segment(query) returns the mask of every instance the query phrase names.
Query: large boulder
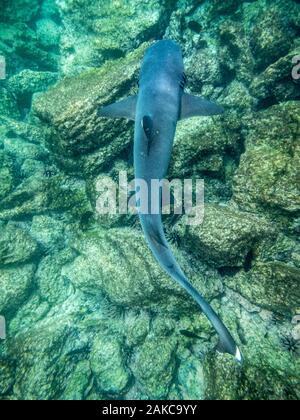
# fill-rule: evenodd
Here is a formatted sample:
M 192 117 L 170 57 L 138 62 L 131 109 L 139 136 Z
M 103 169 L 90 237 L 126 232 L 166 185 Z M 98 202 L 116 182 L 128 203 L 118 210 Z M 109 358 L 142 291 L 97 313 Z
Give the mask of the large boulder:
M 156 311 L 175 312 L 183 312 L 192 308 L 198 311 L 197 306 L 175 282 L 165 274 L 151 254 L 144 239 L 141 231 L 124 228 L 90 232 L 77 239 L 73 246 L 80 254 L 71 264 L 67 264 L 63 269 L 62 274 L 67 279 L 77 288 L 88 294 L 99 296 L 105 293 L 115 305 L 131 308 L 151 308 Z M 218 276 L 208 279 L 202 275 L 203 268 L 193 261 L 193 268 L 181 253 L 175 252 L 187 275 L 194 284 L 209 300 L 219 295 L 223 289 Z M 209 281 L 209 288 L 206 286 Z
M 195 226 L 188 226 L 186 218 L 181 221 L 176 228 L 184 246 L 201 259 L 218 268 L 227 267 L 243 267 L 247 264 L 249 255 L 255 255 L 255 250 L 260 242 L 269 237 L 275 234 L 268 223 L 254 215 L 236 210 L 226 206 L 212 205 L 206 204 L 204 211 L 204 218 L 203 223 Z
M 17 227 L 12 224 L 8 224 L 7 226 L 1 227 L 0 248 L 0 267 L 15 264 L 21 264 L 27 262 L 31 260 L 37 255 L 38 251 L 38 245 L 34 240 L 27 232 L 22 229 Z
M 267 263 L 259 263 L 248 273 L 242 272 L 232 278 L 226 279 L 226 285 L 239 293 L 252 303 L 263 308 L 287 316 L 291 316 L 296 315 L 296 311 L 300 301 L 299 282 L 300 270 L 296 268 L 283 263 L 274 261 Z
M 106 104 L 112 103 L 133 92 L 133 87 L 137 83 L 140 64 L 146 46 L 144 45 L 123 59 L 107 63 L 101 68 L 85 72 L 77 76 L 65 79 L 46 93 L 37 97 L 34 103 L 34 112 L 40 119 L 51 127 L 52 133 L 49 146 L 60 162 L 65 166 L 68 157 L 72 160 L 74 172 L 80 169 L 89 173 L 97 172 L 111 164 L 112 160 L 122 152 L 132 140 L 133 135 L 132 124 L 125 120 L 112 121 L 98 117 L 97 112 L 98 108 Z
M 26 300 L 31 290 L 33 284 L 35 267 L 32 263 L 27 265 L 15 268 L 6 268 L 0 270 L 0 313 L 7 317 L 11 317 L 14 313 Z
M 246 123 L 246 151 L 242 158 L 233 183 L 234 199 L 242 208 L 248 210 L 259 209 L 263 211 L 267 209 L 291 214 L 299 212 L 300 208 L 299 172 L 300 164 L 300 152 L 299 143 L 295 140 L 299 134 L 299 104 L 295 102 L 291 102 L 276 106 L 257 114 Z
M 148 0 L 142 4 L 133 0 L 125 2 L 109 1 L 105 0 L 99 4 L 89 0 L 58 0 L 57 3 L 59 7 L 61 19 L 68 30 L 63 32 L 61 42 L 63 53 L 62 68 L 65 74 L 74 73 L 81 69 L 94 66 L 98 66 L 108 59 L 114 59 L 122 57 L 128 52 L 140 46 L 143 42 L 151 40 L 154 33 L 157 38 L 162 36 L 168 23 L 169 16 L 175 5 L 168 0 Z

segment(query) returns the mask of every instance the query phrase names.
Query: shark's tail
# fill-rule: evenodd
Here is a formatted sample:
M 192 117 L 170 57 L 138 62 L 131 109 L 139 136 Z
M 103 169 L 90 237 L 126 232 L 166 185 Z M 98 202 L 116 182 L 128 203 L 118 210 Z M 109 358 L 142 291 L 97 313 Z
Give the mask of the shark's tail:
M 192 285 L 188 280 L 181 269 L 172 252 L 166 239 L 163 229 L 162 221 L 160 215 L 140 215 L 140 218 L 143 229 L 150 248 L 162 268 L 190 294 L 198 304 L 215 329 L 219 336 L 219 344 L 218 349 L 220 352 L 227 353 L 234 356 L 238 362 L 242 363 L 243 359 L 242 355 L 232 336 L 224 324 L 210 305 Z

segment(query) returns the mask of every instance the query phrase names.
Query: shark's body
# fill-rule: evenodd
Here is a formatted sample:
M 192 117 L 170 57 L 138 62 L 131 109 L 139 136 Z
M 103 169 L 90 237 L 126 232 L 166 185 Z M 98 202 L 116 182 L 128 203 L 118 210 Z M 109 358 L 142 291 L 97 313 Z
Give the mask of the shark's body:
M 135 172 L 136 179 L 145 181 L 148 187 L 147 206 L 151 210 L 151 180 L 164 180 L 169 166 L 177 124 L 178 120 L 198 115 L 214 115 L 222 113 L 222 108 L 217 105 L 200 98 L 185 94 L 184 89 L 186 80 L 181 49 L 174 41 L 159 41 L 147 50 L 141 69 L 138 95 L 101 109 L 98 115 L 106 117 L 125 117 L 135 120 L 134 158 Z M 242 356 L 230 333 L 212 308 L 192 285 L 185 276 L 172 253 L 165 236 L 162 221 L 161 212 L 154 214 L 140 212 L 140 219 L 146 239 L 151 250 L 161 267 L 193 297 L 212 324 L 219 335 L 221 350 L 236 357 L 238 361 L 242 361 Z M 158 201 L 162 197 L 157 197 Z

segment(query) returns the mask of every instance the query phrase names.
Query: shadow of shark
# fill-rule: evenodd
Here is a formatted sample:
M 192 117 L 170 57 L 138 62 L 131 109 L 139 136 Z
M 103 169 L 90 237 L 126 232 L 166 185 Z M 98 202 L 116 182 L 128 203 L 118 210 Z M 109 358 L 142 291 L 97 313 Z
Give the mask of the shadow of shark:
M 141 69 L 138 95 L 130 97 L 117 103 L 99 109 L 98 116 L 109 118 L 127 118 L 135 121 L 134 155 L 135 176 L 136 180 L 142 180 L 148 185 L 148 192 L 147 197 L 141 197 L 142 201 L 147 201 L 146 206 L 139 206 L 149 209 L 154 208 L 152 200 L 151 185 L 151 180 L 163 180 L 166 175 L 170 162 L 174 139 L 178 120 L 184 119 L 196 116 L 209 116 L 223 114 L 223 108 L 216 104 L 199 97 L 190 95 L 184 92 L 186 81 L 181 47 L 171 40 L 163 40 L 152 45 L 146 52 Z M 189 282 L 177 262 L 166 239 L 163 227 L 161 211 L 156 214 L 151 214 L 147 211 L 140 211 L 139 216 L 145 237 L 152 252 L 161 267 L 194 298 L 219 335 L 219 351 L 233 355 L 238 361 L 242 363 L 242 356 L 232 336 L 224 324 L 210 305 Z M 157 200 L 162 200 L 158 195 Z

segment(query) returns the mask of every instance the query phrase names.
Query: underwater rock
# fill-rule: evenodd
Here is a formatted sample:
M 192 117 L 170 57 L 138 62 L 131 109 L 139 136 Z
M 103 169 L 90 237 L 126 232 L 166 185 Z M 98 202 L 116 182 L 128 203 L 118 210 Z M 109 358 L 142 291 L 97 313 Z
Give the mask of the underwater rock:
M 78 342 L 75 329 L 70 326 L 65 325 L 64 321 L 53 319 L 51 325 L 51 319 L 43 327 L 37 328 L 29 333 L 21 334 L 11 341 L 9 349 L 13 355 L 18 355 L 14 388 L 14 392 L 18 399 L 33 400 L 31 399 L 45 400 L 58 399 L 67 386 L 69 377 L 74 371 L 77 364 L 84 356 L 84 347 L 78 347 Z
M 0 313 L 5 315 L 6 318 L 11 317 L 14 312 L 24 303 L 29 294 L 32 284 L 34 276 L 35 269 L 34 265 L 29 264 L 21 267 L 13 268 L 0 269 Z
M 91 352 L 90 365 L 96 381 L 97 386 L 100 392 L 103 392 L 109 395 L 120 395 L 125 392 L 129 384 L 131 376 L 129 372 L 126 368 L 123 361 L 122 348 L 121 343 L 111 337 L 98 337 L 94 342 Z
M 55 155 L 74 159 L 74 168 L 83 167 L 88 173 L 100 171 L 125 149 L 132 140 L 133 131 L 131 122 L 119 120 L 111 124 L 111 120 L 106 120 L 97 116 L 97 109 L 105 104 L 114 102 L 130 92 L 137 80 L 140 61 L 147 46 L 143 45 L 140 49 L 129 55 L 124 59 L 109 62 L 99 69 L 85 72 L 78 76 L 65 79 L 46 93 L 37 97 L 33 104 L 35 114 L 52 128 L 52 134 L 50 142 L 51 149 Z M 62 158 L 60 163 L 65 164 Z
M 44 177 L 39 178 L 34 176 L 24 180 L 10 195 L 0 202 L 0 219 L 7 220 L 13 219 L 14 220 L 27 216 L 33 216 L 44 213 L 46 211 L 68 211 L 72 214 L 80 219 L 85 215 L 91 214 L 91 208 L 86 196 L 85 183 L 79 180 L 58 175 L 48 178 L 44 173 Z
M 291 79 L 292 58 L 299 53 L 300 2 L 292 0 L 221 1 L 217 0 L 140 1 L 42 0 L 2 0 L 0 11 L 0 54 L 6 57 L 8 78 L 0 86 L 0 310 L 7 320 L 7 339 L 0 343 L 0 399 L 56 400 L 151 399 L 299 400 L 299 359 L 294 351 L 300 328 L 293 323 L 299 312 L 300 251 L 299 246 L 299 102 L 286 102 L 299 99 L 298 84 Z M 193 284 L 209 301 L 233 334 L 245 357 L 245 364 L 241 368 L 231 358 L 215 353 L 216 337 L 209 323 L 193 300 L 160 269 L 147 247 L 136 216 L 117 215 L 111 218 L 97 214 L 97 181 L 108 175 L 118 182 L 118 171 L 123 170 L 133 179 L 132 158 L 133 122 L 113 121 L 97 118 L 97 108 L 136 92 L 140 62 L 148 44 L 140 44 L 160 38 L 178 40 L 183 49 L 188 78 L 187 88 L 224 106 L 227 112 L 220 117 L 191 119 L 178 124 L 169 176 L 175 178 L 205 178 L 206 214 L 203 225 L 186 229 L 182 218 L 174 227 L 168 217 L 164 226 L 178 261 Z
M 1 55 L 5 56 L 7 63 L 7 75 L 9 76 L 19 72 L 25 68 L 33 70 L 50 71 L 56 72 L 58 69 L 58 56 L 55 52 L 44 49 L 38 42 L 35 31 L 26 24 L 18 21 L 14 24 L 9 24 L 5 21 L 0 24 L 0 51 Z
M 203 364 L 199 356 L 200 355 L 190 354 L 185 360 L 181 362 L 178 371 L 178 384 L 180 392 L 180 399 L 187 400 L 187 399 L 196 400 L 205 400 L 206 383 L 205 382 L 203 367 Z
M 35 216 L 34 215 L 30 229 L 30 235 L 39 243 L 49 252 L 55 250 L 64 248 L 65 244 L 65 227 L 64 223 L 56 218 L 45 215 Z
M 86 399 L 89 390 L 89 386 L 91 382 L 92 378 L 92 373 L 89 361 L 83 360 L 76 364 L 74 370 L 69 377 L 67 385 L 63 395 L 64 395 L 64 400 L 72 400 L 70 401 L 78 400 L 82 400 Z
M 256 264 L 248 273 L 242 272 L 231 278 L 228 277 L 225 282 L 227 286 L 240 293 L 241 295 L 254 304 L 268 310 L 279 313 L 286 316 L 294 316 L 299 305 L 300 297 L 299 286 L 300 270 L 283 263 L 274 261 L 274 262 Z
M 14 363 L 9 360 L 1 355 L 0 356 L 0 375 L 1 379 L 0 384 L 0 396 L 8 394 L 11 390 L 13 386 L 14 382 L 15 368 Z
M 12 118 L 16 118 L 16 119 L 20 117 L 20 112 L 19 114 L 17 103 L 15 99 L 11 93 L 6 89 L 5 88 L 0 86 L 0 115 Z
M 256 101 L 255 97 L 251 95 L 247 87 L 242 83 L 237 81 L 233 81 L 225 90 L 219 98 L 219 103 L 228 109 L 234 110 L 234 112 L 245 111 L 250 110 L 256 105 Z
M 51 305 L 57 305 L 67 300 L 71 296 L 74 291 L 72 284 L 68 282 L 65 276 L 63 276 L 62 271 L 63 266 L 73 261 L 75 257 L 74 252 L 70 249 L 67 248 L 59 252 L 55 252 L 54 246 L 50 251 L 54 252 L 44 258 L 39 265 L 36 274 L 36 279 L 39 290 L 40 296 Z
M 177 177 L 181 178 L 195 173 L 199 175 L 204 174 L 210 174 L 222 178 L 225 173 L 225 164 L 223 161 L 228 151 L 232 151 L 232 154 L 239 152 L 240 144 L 240 123 L 234 116 L 224 120 L 220 117 L 196 119 L 180 122 L 177 130 L 169 173 L 170 177 L 176 178 Z M 218 162 L 216 166 L 216 159 Z
M 12 224 L 8 224 L 7 226 L 1 227 L 0 248 L 0 267 L 2 267 L 14 264 L 20 264 L 31 261 L 37 254 L 38 250 L 38 245 L 28 233 L 22 229 L 17 227 Z
M 31 143 L 19 138 L 13 137 L 12 138 L 6 137 L 3 141 L 4 150 L 11 156 L 15 159 L 15 163 L 21 165 L 27 160 L 38 161 L 46 161 L 49 156 L 49 153 L 43 146 Z
M 296 34 L 294 29 L 291 24 L 291 18 L 292 14 L 295 10 L 292 3 L 288 2 L 285 6 L 284 12 L 280 9 L 276 3 L 267 8 L 258 16 L 253 29 L 250 43 L 254 55 L 256 59 L 256 66 L 261 69 L 266 67 L 288 53 L 293 44 L 293 40 Z
M 158 336 L 156 337 L 148 337 L 137 353 L 136 359 L 132 368 L 134 374 L 137 381 L 137 386 L 144 395 L 151 399 L 166 399 L 169 393 L 175 371 L 176 364 L 176 360 L 175 356 L 176 352 L 177 342 L 173 337 L 166 337 L 162 338 Z
M 3 150 L 0 150 L 0 202 L 11 192 L 14 186 L 16 181 L 15 177 L 15 173 L 13 160 L 4 153 Z
M 260 241 L 264 240 L 268 236 L 275 235 L 270 226 L 257 216 L 247 213 L 240 212 L 229 207 L 223 206 L 206 204 L 205 208 L 203 224 L 195 226 L 185 226 L 185 219 L 179 223 L 176 229 L 182 241 L 183 245 L 198 257 L 215 267 L 243 267 L 250 252 L 255 254 L 255 249 Z
M 89 177 L 87 180 L 87 193 L 91 203 L 91 205 L 94 210 L 94 217 L 98 224 L 103 227 L 108 229 L 109 228 L 127 226 L 132 227 L 139 224 L 138 217 L 136 214 L 103 214 L 98 211 L 99 201 L 103 192 L 103 186 L 107 185 L 108 178 L 109 176 L 110 184 L 112 179 L 115 183 L 117 193 L 119 197 L 119 180 L 121 172 L 127 173 L 127 178 L 129 183 L 134 180 L 134 168 L 130 163 L 122 160 L 116 160 L 110 171 L 100 174 L 96 177 Z
M 39 43 L 43 48 L 47 49 L 58 46 L 60 41 L 61 28 L 54 20 L 47 18 L 43 18 L 45 19 L 39 19 L 36 23 L 36 30 L 37 38 Z
M 23 106 L 26 105 L 30 108 L 30 101 L 33 94 L 37 92 L 41 92 L 46 90 L 53 84 L 58 80 L 58 74 L 51 72 L 40 72 L 26 69 L 13 76 L 8 80 L 7 85 L 8 89 L 23 103 Z
M 127 52 L 139 47 L 143 42 L 151 40 L 154 33 L 156 38 L 162 37 L 172 9 L 173 4 L 167 0 L 160 1 L 156 0 L 150 0 L 142 4 L 134 0 L 130 0 L 126 2 L 106 1 L 99 4 L 89 0 L 57 0 L 60 11 L 60 16 L 64 24 L 69 30 L 63 34 L 62 41 L 64 56 L 63 70 L 65 74 L 74 73 L 78 68 L 97 67 L 107 60 L 119 58 L 125 56 Z
M 234 360 L 226 355 L 222 355 L 217 353 L 209 355 L 205 360 L 204 365 L 205 381 L 207 386 L 206 393 L 206 398 L 211 400 L 299 400 L 299 388 L 296 384 L 299 370 L 299 361 L 292 357 L 289 352 L 282 349 L 277 328 L 263 321 L 262 314 L 250 313 L 242 307 L 237 308 L 235 299 L 232 295 L 229 303 L 223 312 L 226 316 L 227 325 L 233 322 L 238 323 L 240 332 L 243 336 L 243 354 L 246 360 L 242 366 L 236 364 Z
M 285 101 L 299 98 L 299 87 L 291 78 L 292 61 L 293 57 L 300 55 L 300 49 L 298 48 L 288 53 L 286 56 L 279 58 L 279 60 L 272 64 L 263 72 L 254 78 L 250 86 L 250 91 L 252 95 L 259 99 L 259 106 L 261 107 L 271 105 Z
M 156 311 L 163 311 L 177 313 L 181 313 L 187 310 L 190 312 L 194 307 L 197 312 L 197 305 L 187 298 L 186 293 L 171 279 L 162 271 L 150 253 L 141 232 L 127 228 L 119 229 L 92 231 L 82 235 L 72 245 L 80 254 L 74 261 L 63 268 L 62 273 L 75 287 L 90 295 L 101 296 L 104 292 L 113 304 L 130 308 L 144 308 L 149 307 Z M 208 279 L 203 277 L 203 267 L 194 262 L 190 264 L 183 256 L 176 252 L 181 263 L 192 283 L 210 300 L 222 293 L 222 285 L 218 276 L 212 276 Z
M 0 140 L 1 142 L 2 137 L 14 138 L 19 137 L 24 140 L 35 144 L 44 145 L 46 141 L 47 133 L 48 130 L 44 127 L 39 126 L 32 123 L 16 120 L 4 117 L 0 115 L 0 136 L 1 134 Z
M 295 102 L 289 102 L 269 109 L 253 116 L 246 125 L 246 151 L 242 158 L 233 183 L 234 199 L 242 209 L 251 210 L 260 209 L 260 211 L 273 210 L 292 214 L 300 210 L 300 186 L 299 182 L 300 154 L 299 144 L 295 140 L 299 134 L 299 104 Z
M 197 92 L 201 92 L 201 88 L 204 84 L 208 84 L 216 86 L 222 85 L 224 82 L 224 74 L 222 71 L 221 65 L 218 53 L 218 51 L 213 52 L 208 48 L 204 49 L 201 49 L 197 51 L 187 59 L 187 66 L 186 68 L 188 80 L 188 85 L 193 91 Z
M 0 15 L 0 20 L 6 22 L 10 21 L 15 22 L 15 21 L 27 23 L 31 22 L 37 15 L 39 10 L 40 4 L 40 0 L 16 0 L 12 1 L 4 0 L 1 8 Z

